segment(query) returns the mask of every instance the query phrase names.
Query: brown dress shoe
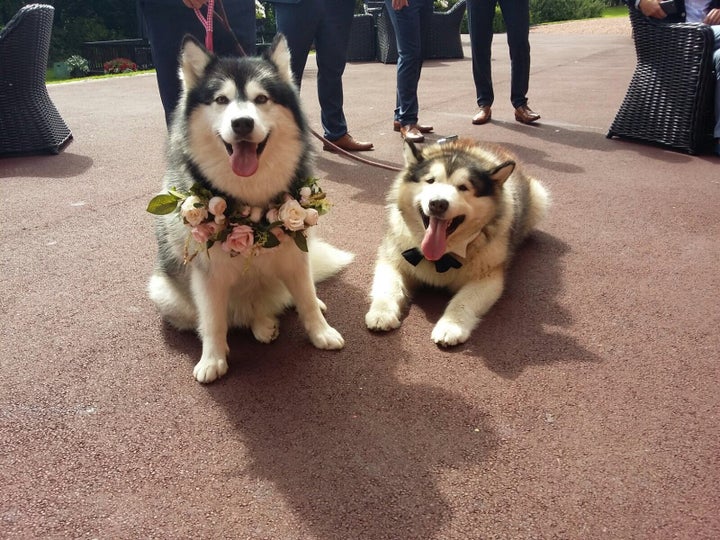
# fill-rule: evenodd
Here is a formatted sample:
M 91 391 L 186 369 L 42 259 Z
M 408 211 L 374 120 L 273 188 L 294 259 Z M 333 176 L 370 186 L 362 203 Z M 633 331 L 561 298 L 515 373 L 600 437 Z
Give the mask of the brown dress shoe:
M 400 126 L 400 133 L 403 138 L 411 142 L 416 143 L 420 143 L 424 142 L 424 136 L 419 129 L 418 124 L 409 124 L 411 125 Z
M 480 125 L 485 124 L 491 120 L 492 113 L 491 112 L 491 107 L 488 105 L 484 105 L 479 107 L 479 111 L 474 115 L 472 119 L 472 123 L 476 125 Z
M 416 126 L 419 132 L 425 134 L 425 133 L 429 133 L 433 131 L 433 126 L 427 125 L 416 124 Z M 395 120 L 393 123 L 393 127 L 394 131 L 399 132 L 401 129 L 401 124 L 399 121 Z
M 329 141 L 333 144 L 343 150 L 348 151 L 368 151 L 373 149 L 373 143 L 356 141 L 349 133 L 347 133 L 335 141 Z M 324 142 L 323 146 L 323 150 L 332 152 L 337 150 L 336 148 Z
M 515 119 L 519 122 L 526 124 L 530 124 L 540 119 L 541 117 L 540 115 L 534 112 L 526 105 L 522 105 L 522 106 L 515 108 Z

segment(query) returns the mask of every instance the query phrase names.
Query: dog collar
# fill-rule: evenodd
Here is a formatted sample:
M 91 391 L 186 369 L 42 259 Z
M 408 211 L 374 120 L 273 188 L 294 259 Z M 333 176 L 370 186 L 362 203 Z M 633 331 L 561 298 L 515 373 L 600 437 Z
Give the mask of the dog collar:
M 453 255 L 446 253 L 441 258 L 434 262 L 437 273 L 445 273 L 451 268 L 459 269 L 463 265 Z M 402 256 L 406 259 L 405 260 L 414 266 L 416 266 L 425 258 L 419 248 L 412 248 L 402 252 Z

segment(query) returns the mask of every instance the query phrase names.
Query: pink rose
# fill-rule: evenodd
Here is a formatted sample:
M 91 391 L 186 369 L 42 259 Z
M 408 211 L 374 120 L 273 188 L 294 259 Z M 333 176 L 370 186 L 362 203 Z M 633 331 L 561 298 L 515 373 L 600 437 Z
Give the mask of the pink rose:
M 254 242 L 254 233 L 252 228 L 247 225 L 236 225 L 221 245 L 223 251 L 228 252 L 243 253 L 253 246 Z
M 191 231 L 192 236 L 195 241 L 201 244 L 205 244 L 210 238 L 216 234 L 219 229 L 219 227 L 215 222 L 211 221 L 209 222 L 202 223 L 192 228 Z
M 305 209 L 300 205 L 298 201 L 294 199 L 290 199 L 281 206 L 279 210 L 279 219 L 283 221 L 285 228 L 291 231 L 303 230 L 305 226 L 304 222 L 306 213 Z

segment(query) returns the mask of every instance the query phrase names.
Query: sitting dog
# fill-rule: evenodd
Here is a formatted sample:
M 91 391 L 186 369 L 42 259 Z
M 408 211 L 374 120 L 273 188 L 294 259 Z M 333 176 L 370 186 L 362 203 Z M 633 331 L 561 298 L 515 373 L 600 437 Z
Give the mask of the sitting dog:
M 369 330 L 386 331 L 400 327 L 403 310 L 413 289 L 420 284 L 449 289 L 454 295 L 433 330 L 430 338 L 438 345 L 451 346 L 465 342 L 481 318 L 503 293 L 506 268 L 515 249 L 545 214 L 548 204 L 548 193 L 541 183 L 523 173 L 512 156 L 502 148 L 466 140 L 460 140 L 427 146 L 421 150 L 406 139 L 404 148 L 405 168 L 397 177 L 387 197 L 387 230 L 378 252 L 371 294 L 371 306 L 364 319 Z
M 152 199 L 147 210 L 157 215 L 158 260 L 148 286 L 149 295 L 165 319 L 179 329 L 196 329 L 202 340 L 202 355 L 193 372 L 198 382 L 210 382 L 227 373 L 228 327 L 249 327 L 258 342 L 271 342 L 279 335 L 279 314 L 294 303 L 311 342 L 320 349 L 339 349 L 345 345 L 342 335 L 328 324 L 321 311 L 326 307 L 316 296 L 315 282 L 334 274 L 351 261 L 352 255 L 313 237 L 313 227 L 329 205 L 311 172 L 310 133 L 290 71 L 290 55 L 285 38 L 279 34 L 264 57 L 220 58 L 205 50 L 192 36 L 185 37 L 181 53 L 182 95 L 169 132 L 168 168 L 163 183 L 163 192 Z

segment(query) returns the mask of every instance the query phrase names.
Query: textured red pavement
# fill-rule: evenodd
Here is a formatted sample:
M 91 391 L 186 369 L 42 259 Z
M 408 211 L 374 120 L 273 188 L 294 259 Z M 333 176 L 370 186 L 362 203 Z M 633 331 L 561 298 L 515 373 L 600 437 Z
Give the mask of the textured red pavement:
M 630 36 L 585 36 L 534 33 L 530 105 L 544 116 L 537 127 L 516 124 L 510 107 L 507 49 L 502 36 L 494 44 L 496 99 L 492 124 L 480 127 L 469 122 L 475 110 L 470 59 L 427 62 L 420 85 L 421 121 L 435 124 L 437 136 L 455 134 L 506 144 L 552 192 L 554 204 L 548 218 L 516 257 L 507 292 L 464 346 L 440 351 L 429 336 L 447 296 L 422 292 L 399 332 L 372 335 L 363 327 L 375 251 L 382 234 L 384 194 L 393 173 L 318 151 L 317 171 L 335 207 L 319 224 L 323 237 L 358 255 L 346 272 L 318 287 L 332 322 L 348 342 L 344 351 L 318 351 L 309 344 L 291 312 L 283 318 L 280 338 L 271 345 L 258 345 L 246 331 L 231 334 L 231 368 L 226 378 L 204 387 L 190 375 L 201 348 L 195 335 L 166 329 L 143 292 L 156 251 L 146 202 L 161 186 L 164 128 L 154 75 L 51 85 L 50 94 L 74 133 L 75 141 L 59 156 L 0 159 L 1 370 L 0 393 L 0 538 L 398 539 L 707 539 L 720 537 L 719 353 L 720 160 L 604 138 L 633 71 L 634 55 Z M 401 161 L 401 140 L 391 129 L 395 66 L 363 62 L 347 66 L 346 107 L 352 134 L 377 144 L 369 157 L 392 165 Z M 313 66 L 309 66 L 302 94 L 313 126 L 320 129 Z

